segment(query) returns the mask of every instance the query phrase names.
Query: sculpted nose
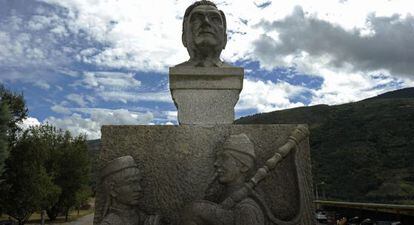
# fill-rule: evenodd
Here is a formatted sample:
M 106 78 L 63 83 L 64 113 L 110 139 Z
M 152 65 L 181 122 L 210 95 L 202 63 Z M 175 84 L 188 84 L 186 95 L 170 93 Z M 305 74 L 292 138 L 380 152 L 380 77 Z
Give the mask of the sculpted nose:
M 204 24 L 210 24 L 210 21 L 208 16 L 206 16 L 208 15 L 204 16 L 203 23 Z

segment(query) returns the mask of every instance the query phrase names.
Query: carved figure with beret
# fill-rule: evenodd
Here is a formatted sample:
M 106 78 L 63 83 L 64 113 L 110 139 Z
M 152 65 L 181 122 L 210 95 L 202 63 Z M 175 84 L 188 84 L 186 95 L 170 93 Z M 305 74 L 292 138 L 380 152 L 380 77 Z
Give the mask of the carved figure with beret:
M 101 172 L 101 177 L 105 190 L 106 197 L 102 221 L 98 224 L 103 225 L 156 225 L 160 224 L 160 215 L 147 215 L 136 208 L 139 202 L 139 201 L 143 196 L 143 191 L 140 185 L 140 182 L 142 178 L 134 159 L 130 156 L 123 156 L 108 162 Z
M 213 2 L 202 0 L 194 3 L 187 8 L 185 12 L 183 21 L 182 44 L 186 47 L 190 57 L 191 58 L 187 61 L 176 66 L 212 67 L 229 67 L 232 66 L 220 60 L 221 51 L 225 48 L 227 42 L 226 23 L 226 18 L 223 11 L 219 10 Z
M 255 154 L 253 144 L 245 134 L 229 135 L 223 146 L 223 150 L 218 152 L 216 160 L 214 164 L 218 177 L 218 181 L 225 186 L 224 191 L 220 198 L 218 203 L 205 200 L 196 201 L 187 207 L 184 213 L 184 220 L 186 225 L 263 225 L 265 224 L 265 217 L 262 209 L 260 205 L 261 203 L 256 192 L 253 189 L 250 194 L 229 208 L 225 207 L 219 203 L 230 197 L 234 193 L 240 190 L 248 179 L 255 166 Z

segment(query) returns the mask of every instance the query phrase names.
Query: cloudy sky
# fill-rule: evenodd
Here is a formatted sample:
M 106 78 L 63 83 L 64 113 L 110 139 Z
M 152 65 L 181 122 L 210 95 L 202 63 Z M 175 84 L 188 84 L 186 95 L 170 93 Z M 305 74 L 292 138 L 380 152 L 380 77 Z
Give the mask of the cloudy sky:
M 0 0 L 0 80 L 7 88 L 24 94 L 29 110 L 28 124 L 49 123 L 77 134 L 86 133 L 89 139 L 99 138 L 101 124 L 176 124 L 176 110 L 170 96 L 168 85 L 168 68 L 188 59 L 187 53 L 181 42 L 181 22 L 185 10 L 194 0 Z M 414 3 L 409 0 L 329 0 L 319 1 L 299 0 L 281 1 L 259 0 L 218 0 L 214 2 L 227 14 L 229 41 L 221 57 L 226 61 L 245 68 L 244 88 L 236 108 L 236 117 L 255 113 L 316 104 L 338 104 L 356 101 L 395 89 L 414 86 Z

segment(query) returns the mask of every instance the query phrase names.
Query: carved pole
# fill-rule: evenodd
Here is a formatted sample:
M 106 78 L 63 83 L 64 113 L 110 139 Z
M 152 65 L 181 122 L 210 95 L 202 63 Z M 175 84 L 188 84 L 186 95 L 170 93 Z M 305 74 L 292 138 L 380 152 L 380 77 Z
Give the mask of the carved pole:
M 248 196 L 249 192 L 255 188 L 259 182 L 268 176 L 268 175 L 284 157 L 294 149 L 297 148 L 298 144 L 307 137 L 309 136 L 309 132 L 308 128 L 304 125 L 298 125 L 289 137 L 287 142 L 277 150 L 273 156 L 267 160 L 264 166 L 258 169 L 254 176 L 247 182 L 245 183 L 244 187 L 237 191 L 222 202 L 221 205 L 225 208 L 230 208 L 243 199 Z

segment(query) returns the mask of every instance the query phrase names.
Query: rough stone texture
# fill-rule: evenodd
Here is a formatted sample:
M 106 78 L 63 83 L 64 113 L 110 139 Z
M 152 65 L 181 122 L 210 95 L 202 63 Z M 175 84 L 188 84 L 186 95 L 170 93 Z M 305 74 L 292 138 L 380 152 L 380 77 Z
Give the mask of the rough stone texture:
M 194 124 L 231 124 L 234 120 L 234 107 L 239 99 L 239 95 L 243 85 L 244 69 L 239 67 L 221 68 L 187 67 L 172 67 L 169 74 L 171 94 L 178 111 L 178 123 L 187 125 Z
M 226 137 L 232 134 L 245 133 L 254 144 L 257 157 L 257 167 L 262 166 L 266 160 L 272 156 L 276 150 L 286 142 L 295 125 L 231 125 L 197 126 L 181 125 L 183 126 L 102 126 L 102 148 L 100 159 L 102 165 L 114 158 L 125 155 L 130 155 L 134 157 L 143 175 L 142 185 L 144 190 L 144 197 L 139 208 L 150 214 L 160 214 L 169 220 L 172 225 L 180 224 L 180 212 L 186 204 L 205 197 L 205 193 L 213 181 L 215 153 L 222 145 Z M 299 143 L 299 150 L 289 154 L 263 182 L 257 187 L 262 190 L 273 214 L 279 219 L 286 221 L 298 221 L 294 223 L 282 223 L 286 224 L 298 224 L 307 225 L 314 224 L 313 216 L 311 172 L 308 140 Z M 101 191 L 98 184 L 96 204 L 96 216 L 99 216 Z

